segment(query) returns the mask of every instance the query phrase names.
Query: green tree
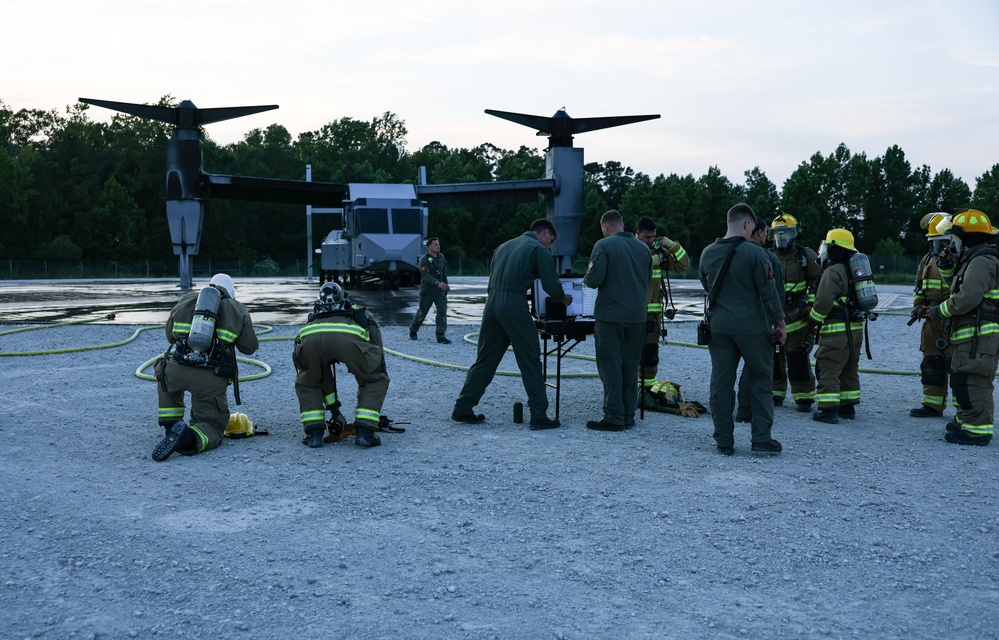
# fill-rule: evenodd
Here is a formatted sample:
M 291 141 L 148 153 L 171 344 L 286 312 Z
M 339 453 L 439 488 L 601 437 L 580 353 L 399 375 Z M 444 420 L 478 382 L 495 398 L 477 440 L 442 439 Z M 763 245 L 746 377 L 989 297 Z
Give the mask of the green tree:
M 770 222 L 780 211 L 780 197 L 776 186 L 758 166 L 744 173 L 746 182 L 742 196 L 743 201 L 750 205 L 756 214 Z
M 995 164 L 991 169 L 976 179 L 974 196 L 971 200 L 971 207 L 985 212 L 993 222 L 994 225 L 999 225 L 999 164 Z

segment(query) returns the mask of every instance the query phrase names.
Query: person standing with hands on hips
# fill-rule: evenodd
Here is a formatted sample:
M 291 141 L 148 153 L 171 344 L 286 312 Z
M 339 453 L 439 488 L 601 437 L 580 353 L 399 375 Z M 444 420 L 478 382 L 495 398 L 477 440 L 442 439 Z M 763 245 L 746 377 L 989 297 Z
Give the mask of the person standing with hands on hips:
M 426 240 L 427 253 L 419 261 L 421 276 L 419 307 L 410 327 L 410 340 L 418 340 L 417 333 L 432 305 L 436 307 L 436 334 L 437 342 L 443 344 L 452 343 L 446 336 L 447 322 L 446 316 L 447 310 L 447 294 L 450 290 L 447 278 L 447 265 L 445 256 L 440 251 L 441 246 L 438 237 L 431 237 Z
M 778 295 L 773 267 L 765 249 L 750 241 L 757 225 L 757 216 L 747 204 L 741 202 L 727 211 L 727 234 L 704 249 L 699 263 L 699 279 L 708 296 L 708 316 L 711 334 L 708 345 L 711 361 L 710 406 L 714 427 L 714 437 L 719 452 L 725 455 L 734 455 L 734 391 L 738 361 L 742 357 L 751 395 L 752 450 L 761 453 L 781 453 L 782 445 L 771 437 L 774 414 L 771 388 L 774 338 L 784 345 L 786 334 L 782 296 Z
M 599 220 L 604 238 L 595 242 L 583 284 L 599 290 L 594 306 L 595 329 L 594 333 L 597 369 L 604 389 L 603 416 L 600 420 L 586 422 L 587 429 L 607 431 L 621 431 L 634 425 L 634 416 L 638 399 L 638 387 L 635 383 L 635 372 L 639 368 L 646 331 L 647 292 L 652 276 L 652 257 L 648 246 L 632 234 L 625 232 L 621 214 L 615 210 L 608 210 Z

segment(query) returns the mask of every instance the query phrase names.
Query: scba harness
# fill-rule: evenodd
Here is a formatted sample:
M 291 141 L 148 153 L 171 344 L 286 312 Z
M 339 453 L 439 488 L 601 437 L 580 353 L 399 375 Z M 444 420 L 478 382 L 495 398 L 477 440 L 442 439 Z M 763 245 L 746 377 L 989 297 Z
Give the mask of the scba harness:
M 186 335 L 169 346 L 163 357 L 184 366 L 209 369 L 217 376 L 232 380 L 234 396 L 237 405 L 241 404 L 238 380 L 238 370 L 234 345 L 231 341 L 226 341 L 219 338 L 217 324 L 223 293 L 211 285 L 200 290 L 191 322 L 187 329 Z M 178 334 L 182 332 L 185 323 L 174 322 L 174 327 Z

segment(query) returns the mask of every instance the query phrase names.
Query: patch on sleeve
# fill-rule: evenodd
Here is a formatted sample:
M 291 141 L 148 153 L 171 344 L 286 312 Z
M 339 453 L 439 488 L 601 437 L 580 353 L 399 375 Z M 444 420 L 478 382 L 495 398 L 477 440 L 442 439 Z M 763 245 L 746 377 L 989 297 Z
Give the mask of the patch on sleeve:
M 593 260 L 591 259 L 588 264 L 587 272 L 591 272 L 593 268 L 594 264 Z
M 773 280 L 775 276 L 774 277 L 774 272 L 772 268 L 771 267 L 768 271 L 768 278 L 769 280 Z
M 424 266 L 421 267 L 421 272 L 424 272 L 424 274 L 427 270 L 428 269 Z

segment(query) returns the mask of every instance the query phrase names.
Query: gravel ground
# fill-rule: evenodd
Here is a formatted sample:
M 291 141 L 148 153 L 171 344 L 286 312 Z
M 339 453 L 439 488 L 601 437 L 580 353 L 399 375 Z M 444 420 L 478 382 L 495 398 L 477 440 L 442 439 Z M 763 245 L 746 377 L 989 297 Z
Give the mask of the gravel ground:
M 512 422 L 512 404 L 526 399 L 519 378 L 498 375 L 478 408 L 489 420 L 479 427 L 452 423 L 448 417 L 465 373 L 389 355 L 390 393 L 382 413 L 408 423 L 404 434 L 382 434 L 383 447 L 363 451 L 348 441 L 313 451 L 302 446 L 288 340 L 266 340 L 254 357 L 274 368 L 270 376 L 242 384 L 243 410 L 271 435 L 226 443 L 209 454 L 154 463 L 149 456 L 158 436 L 155 384 L 135 377 L 135 369 L 165 348 L 161 329 L 112 349 L 1 359 L 0 481 L 5 488 L 0 510 L 4 533 L 0 547 L 0 636 L 7 638 L 802 638 L 999 638 L 999 447 L 959 447 L 943 442 L 944 421 L 908 418 L 921 393 L 917 376 L 862 374 L 863 397 L 856 421 L 824 426 L 790 407 L 778 408 L 774 436 L 785 444 L 783 456 L 767 457 L 750 453 L 748 425 L 738 425 L 735 457 L 715 454 L 709 415 L 696 419 L 651 413 L 628 433 L 586 431 L 585 420 L 599 418 L 601 389 L 597 378 L 565 378 L 562 386 L 561 429 L 534 433 Z M 94 324 L 0 335 L 0 351 L 11 352 L 99 345 L 126 340 L 138 326 Z M 905 317 L 884 315 L 870 327 L 875 359 L 860 366 L 913 372 L 918 369 L 918 327 L 905 327 Z M 687 397 L 707 404 L 709 361 L 701 348 L 664 346 L 662 376 L 681 382 Z M 385 327 L 386 347 L 426 359 L 468 366 L 476 353 L 470 344 L 437 345 L 429 323 L 413 343 L 402 326 Z M 672 323 L 670 340 L 694 342 L 694 323 Z M 565 359 L 566 371 L 593 373 L 592 361 Z M 290 338 L 298 327 L 276 325 L 267 338 Z M 353 409 L 352 377 L 342 375 L 341 392 Z M 451 326 L 452 339 L 476 330 L 477 326 Z M 573 351 L 593 355 L 590 339 Z M 517 369 L 511 354 L 500 369 Z

